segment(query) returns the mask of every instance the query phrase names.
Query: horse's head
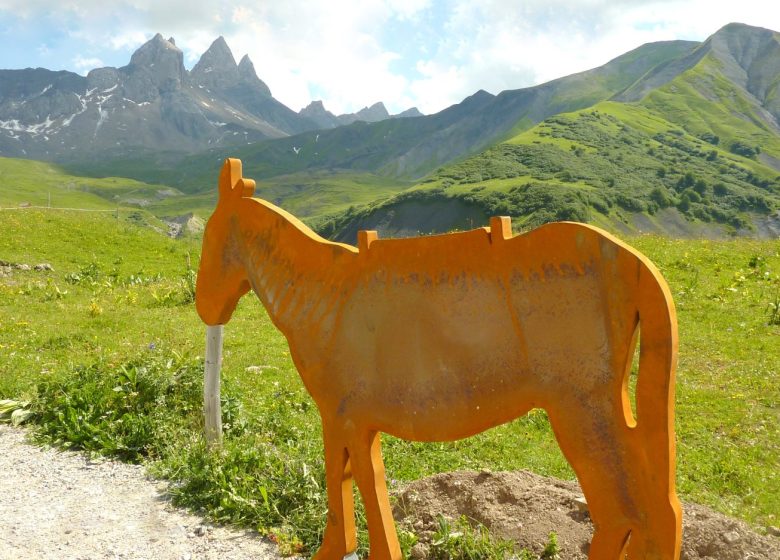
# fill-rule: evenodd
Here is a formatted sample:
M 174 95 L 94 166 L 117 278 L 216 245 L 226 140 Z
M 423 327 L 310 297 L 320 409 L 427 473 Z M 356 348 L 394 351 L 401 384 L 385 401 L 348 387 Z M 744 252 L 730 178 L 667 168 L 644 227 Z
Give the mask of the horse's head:
M 240 160 L 230 158 L 225 161 L 219 177 L 219 196 L 217 206 L 207 224 L 204 232 L 200 264 L 197 279 L 195 303 L 198 314 L 207 325 L 221 325 L 229 321 L 238 301 L 250 288 L 240 249 L 240 242 L 235 224 L 239 203 L 243 197 L 251 197 L 254 191 L 255 181 L 242 178 L 242 165 Z

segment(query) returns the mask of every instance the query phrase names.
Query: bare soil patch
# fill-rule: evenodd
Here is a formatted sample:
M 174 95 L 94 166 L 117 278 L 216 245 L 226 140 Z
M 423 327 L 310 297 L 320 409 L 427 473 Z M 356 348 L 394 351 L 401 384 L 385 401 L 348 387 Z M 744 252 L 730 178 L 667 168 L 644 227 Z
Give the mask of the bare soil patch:
M 578 483 L 539 476 L 528 472 L 486 472 L 462 471 L 437 475 L 411 483 L 399 493 L 394 513 L 396 519 L 412 527 L 421 538 L 422 545 L 417 545 L 415 556 L 424 557 L 426 544 L 437 528 L 437 513 L 454 520 L 463 515 L 488 527 L 493 534 L 516 541 L 518 545 L 540 553 L 547 542 L 550 532 L 556 532 L 562 553 L 561 560 L 586 560 L 593 529 L 585 504 L 577 502 L 583 497 Z M 725 516 L 703 506 L 685 503 L 682 560 L 780 560 L 780 538 L 756 533 L 748 524 Z

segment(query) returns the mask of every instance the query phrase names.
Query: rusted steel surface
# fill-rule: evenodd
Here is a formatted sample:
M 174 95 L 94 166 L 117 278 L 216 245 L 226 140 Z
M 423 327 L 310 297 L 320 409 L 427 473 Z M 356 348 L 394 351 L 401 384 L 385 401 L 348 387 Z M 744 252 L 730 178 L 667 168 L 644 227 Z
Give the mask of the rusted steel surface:
M 675 454 L 673 402 L 677 346 L 676 317 L 669 289 L 653 264 L 638 252 L 598 228 L 576 223 L 552 223 L 512 238 L 510 218 L 493 218 L 489 227 L 460 233 L 405 239 L 377 239 L 376 232 L 360 232 L 357 247 L 325 241 L 289 213 L 253 196 L 254 182 L 241 177 L 241 161 L 228 159 L 220 176 L 218 205 L 205 230 L 196 297 L 197 310 L 206 325 L 227 324 L 239 298 L 252 288 L 288 341 L 294 363 L 320 411 L 323 427 L 329 512 L 323 543 L 315 559 L 340 560 L 356 547 L 351 481 L 356 481 L 366 508 L 372 560 L 402 558 L 388 501 L 379 432 L 411 440 L 434 441 L 461 439 L 521 416 L 536 406 L 546 410 L 558 441 L 582 485 L 596 530 L 589 553 L 591 559 L 616 560 L 626 552 L 631 559 L 678 559 L 680 548 L 682 514 L 675 490 Z M 639 329 L 641 336 L 635 416 L 627 394 L 629 372 Z

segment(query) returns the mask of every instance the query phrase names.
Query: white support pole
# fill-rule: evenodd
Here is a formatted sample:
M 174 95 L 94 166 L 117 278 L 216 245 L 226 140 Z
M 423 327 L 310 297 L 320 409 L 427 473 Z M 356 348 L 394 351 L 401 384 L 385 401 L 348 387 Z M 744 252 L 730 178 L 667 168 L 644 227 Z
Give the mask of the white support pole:
M 221 445 L 222 437 L 222 430 L 220 396 L 220 373 L 222 358 L 223 324 L 214 326 L 207 326 L 206 341 L 204 392 L 205 435 L 207 443 L 210 447 Z

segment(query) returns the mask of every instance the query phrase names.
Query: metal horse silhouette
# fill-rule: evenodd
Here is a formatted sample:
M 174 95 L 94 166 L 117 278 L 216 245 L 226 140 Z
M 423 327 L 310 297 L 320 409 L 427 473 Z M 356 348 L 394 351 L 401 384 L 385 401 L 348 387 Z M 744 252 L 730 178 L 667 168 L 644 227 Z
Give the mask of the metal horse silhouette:
M 205 229 L 196 296 L 197 313 L 208 326 L 228 322 L 241 295 L 253 289 L 289 343 L 292 358 L 322 417 L 329 512 L 323 540 L 315 560 L 340 560 L 357 547 L 351 481 L 356 481 L 366 509 L 371 560 L 401 559 L 401 555 L 388 498 L 379 432 L 418 442 L 462 439 L 523 415 L 536 406 L 546 410 L 561 449 L 575 471 L 587 500 L 595 529 L 589 559 L 678 559 L 680 548 L 682 512 L 675 491 L 675 452 L 673 405 L 677 344 L 676 318 L 669 289 L 652 262 L 605 232 L 579 223 L 554 223 L 512 238 L 509 218 L 492 218 L 489 227 L 460 233 L 405 239 L 377 239 L 375 232 L 360 232 L 358 247 L 326 241 L 284 210 L 253 196 L 254 181 L 242 178 L 240 159 L 227 159 L 219 179 L 219 202 Z M 628 380 L 640 326 L 641 334 L 635 415 L 631 408 Z

